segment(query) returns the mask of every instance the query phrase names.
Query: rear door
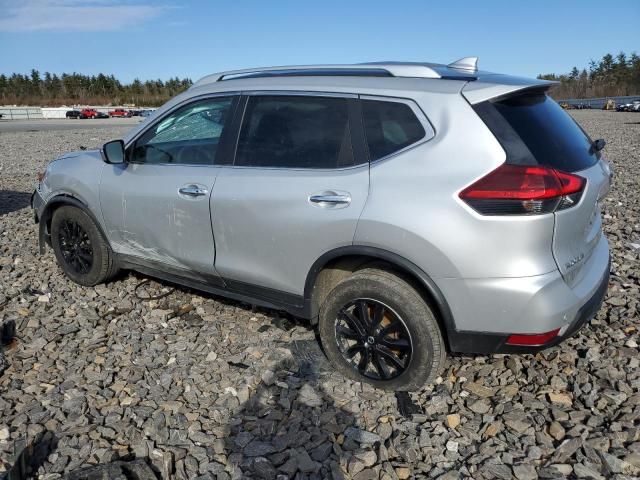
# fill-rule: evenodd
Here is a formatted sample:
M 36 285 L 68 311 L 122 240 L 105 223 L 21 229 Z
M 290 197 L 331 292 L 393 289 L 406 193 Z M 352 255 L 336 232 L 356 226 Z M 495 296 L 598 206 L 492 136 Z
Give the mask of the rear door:
M 521 139 L 537 163 L 554 168 L 561 171 L 575 174 L 586 179 L 586 185 L 580 197 L 575 199 L 575 205 L 556 211 L 553 244 L 553 253 L 559 269 L 570 286 L 579 281 L 581 268 L 588 260 L 602 236 L 602 227 L 599 203 L 608 192 L 610 184 L 610 169 L 600 152 L 596 152 L 592 146 L 592 141 L 582 129 L 557 103 L 542 93 L 515 96 L 492 104 Z
M 216 269 L 230 287 L 245 290 L 252 289 L 254 294 L 269 296 L 285 292 L 298 297 L 303 293 L 306 276 L 314 262 L 324 253 L 335 248 L 352 244 L 357 222 L 367 198 L 369 185 L 369 167 L 360 142 L 354 140 L 362 137 L 353 130 L 360 128 L 357 99 L 353 97 L 306 93 L 288 93 L 247 94 L 243 120 L 240 129 L 234 165 L 222 168 L 217 178 L 211 202 L 213 228 L 216 241 Z

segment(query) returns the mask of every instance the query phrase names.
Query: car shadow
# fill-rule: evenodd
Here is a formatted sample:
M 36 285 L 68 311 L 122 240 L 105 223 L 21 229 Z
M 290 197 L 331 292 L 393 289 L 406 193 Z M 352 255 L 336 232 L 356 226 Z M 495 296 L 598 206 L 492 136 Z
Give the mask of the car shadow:
M 356 417 L 345 408 L 341 407 L 326 389 L 324 382 L 329 373 L 327 361 L 315 342 L 299 341 L 292 344 L 287 354 L 283 349 L 273 348 L 270 366 L 252 395 L 234 411 L 225 427 L 227 431 L 222 443 L 223 450 L 207 447 L 207 472 L 217 478 L 268 478 L 343 479 L 350 478 L 345 471 L 353 454 L 364 452 L 363 448 L 380 448 L 380 441 L 369 446 L 361 445 L 355 439 L 368 433 L 354 427 Z M 108 479 L 163 480 L 191 478 L 186 472 L 178 470 L 165 475 L 149 458 L 129 455 L 111 462 L 81 468 L 67 473 L 63 478 L 67 480 L 104 480 Z M 17 455 L 3 480 L 27 480 L 38 477 L 48 456 L 57 450 L 58 439 L 55 433 L 45 430 L 28 443 L 24 440 L 18 440 L 14 446 Z
M 0 216 L 22 209 L 30 205 L 31 194 L 30 193 L 7 190 L 0 190 Z
M 260 311 L 271 319 L 271 324 L 264 331 L 274 328 L 289 331 L 300 329 L 307 332 L 301 340 L 273 340 L 258 372 L 251 372 L 251 366 L 241 362 L 227 362 L 231 369 L 246 370 L 249 377 L 260 375 L 257 386 L 248 386 L 243 396 L 237 386 L 232 393 L 240 402 L 233 410 L 224 426 L 224 437 L 220 439 L 224 451 L 219 451 L 216 446 L 207 448 L 208 453 L 217 453 L 208 459 L 208 473 L 225 478 L 228 473 L 233 478 L 277 478 L 338 479 L 349 478 L 349 463 L 354 454 L 362 455 L 367 451 L 380 452 L 381 442 L 377 434 L 356 428 L 357 418 L 349 409 L 354 399 L 353 392 L 344 392 L 344 380 L 331 366 L 323 351 L 316 329 L 309 323 L 281 311 L 260 307 L 195 290 L 162 280 L 153 278 L 158 285 L 175 289 L 183 293 L 190 292 L 214 299 L 223 304 L 255 312 Z M 176 465 L 175 478 L 181 479 L 188 478 L 188 474 Z M 151 278 L 135 272 L 130 272 L 134 277 L 145 280 Z
M 226 388 L 224 406 L 229 411 L 215 429 L 215 434 L 203 433 L 189 453 L 200 460 L 199 469 L 206 469 L 209 478 L 291 478 L 311 480 L 329 478 L 339 479 L 352 478 L 356 473 L 363 472 L 364 478 L 373 478 L 385 471 L 392 478 L 396 478 L 389 457 L 387 440 L 391 433 L 382 437 L 372 431 L 374 417 L 361 411 L 362 401 L 369 402 L 380 394 L 372 388 L 346 381 L 331 367 L 317 340 L 309 331 L 299 332 L 300 323 L 291 318 L 291 325 L 273 323 L 259 333 L 279 328 L 296 334 L 280 336 L 266 335 L 268 343 L 262 353 L 258 368 L 234 360 L 226 362 L 231 369 L 240 369 L 244 381 Z M 187 471 L 187 464 L 182 461 L 158 464 L 158 460 L 133 451 L 115 461 L 67 472 L 66 480 L 91 480 L 111 478 L 146 480 L 193 479 L 193 466 Z M 9 480 L 32 478 L 31 474 L 38 471 L 47 455 L 55 450 L 57 439 L 53 436 L 35 440 L 34 445 L 43 445 L 43 449 L 28 449 L 12 468 L 15 473 Z M 406 416 L 403 412 L 397 395 L 400 414 Z M 65 436 L 66 432 L 55 432 L 60 437 Z M 124 476 L 109 474 L 122 471 Z M 50 471 L 51 465 L 45 465 L 45 471 Z M 189 322 L 185 315 L 179 320 Z M 166 447 L 162 441 L 159 447 Z
M 330 391 L 332 383 L 329 363 L 316 342 L 304 340 L 290 344 L 290 357 L 285 354 L 278 359 L 277 348 L 271 353 L 276 362 L 262 373 L 262 379 L 257 389 L 236 411 L 228 425 L 228 431 L 224 441 L 226 466 L 220 465 L 220 472 L 226 469 L 233 478 L 274 478 L 281 474 L 286 478 L 346 478 L 345 468 L 354 451 L 361 449 L 360 445 L 344 433 L 350 430 L 355 437 L 360 430 L 354 427 L 356 420 L 353 414 L 338 403 Z
M 54 433 L 48 430 L 44 430 L 36 435 L 29 443 L 24 439 L 17 440 L 14 446 L 15 457 L 11 467 L 4 475 L 0 475 L 0 478 L 8 480 L 26 480 L 36 478 L 38 470 L 45 462 L 49 454 L 56 450 L 58 439 Z

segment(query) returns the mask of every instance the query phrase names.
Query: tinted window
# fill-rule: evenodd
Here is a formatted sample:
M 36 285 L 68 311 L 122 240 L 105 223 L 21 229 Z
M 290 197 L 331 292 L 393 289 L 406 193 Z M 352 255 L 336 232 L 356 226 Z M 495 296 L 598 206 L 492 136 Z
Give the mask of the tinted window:
M 422 139 L 425 135 L 425 130 L 413 111 L 406 103 L 371 100 L 362 100 L 363 117 L 366 136 L 371 161 L 377 160 L 400 150 Z
M 251 96 L 248 101 L 239 139 L 235 165 L 244 166 L 304 168 L 333 168 L 354 165 L 348 117 L 347 99 L 331 97 L 285 96 Z
M 599 158 L 591 149 L 591 140 L 572 118 L 552 99 L 543 94 L 532 94 L 513 97 L 493 104 L 495 108 L 525 144 L 533 158 L 532 162 L 549 166 L 568 172 L 579 171 L 594 165 Z
M 232 97 L 225 97 L 199 101 L 180 108 L 163 119 L 152 128 L 143 134 L 136 143 L 132 155 L 132 162 L 155 164 L 164 163 L 206 165 L 214 165 L 218 145 L 225 125 L 231 112 Z

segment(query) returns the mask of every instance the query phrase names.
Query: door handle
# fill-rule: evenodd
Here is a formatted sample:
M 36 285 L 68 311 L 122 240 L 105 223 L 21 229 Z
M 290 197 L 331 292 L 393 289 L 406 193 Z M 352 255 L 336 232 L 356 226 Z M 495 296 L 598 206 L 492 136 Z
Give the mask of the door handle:
M 196 185 L 188 185 L 179 189 L 179 193 L 183 195 L 194 197 L 203 196 L 207 194 L 208 190 L 200 187 Z
M 348 206 L 351 202 L 351 198 L 350 194 L 346 193 L 328 192 L 320 194 L 315 194 L 310 196 L 309 200 L 311 203 L 326 207 L 333 206 L 335 207 L 340 206 Z

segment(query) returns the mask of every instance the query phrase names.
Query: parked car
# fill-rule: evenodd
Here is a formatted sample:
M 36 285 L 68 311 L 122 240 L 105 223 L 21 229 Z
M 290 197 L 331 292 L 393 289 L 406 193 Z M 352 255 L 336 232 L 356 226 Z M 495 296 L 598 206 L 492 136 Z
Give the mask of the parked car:
M 592 108 L 590 104 L 583 103 L 579 103 L 574 106 L 575 109 L 590 109 Z
M 616 111 L 622 112 L 631 111 L 633 103 L 621 103 L 616 106 Z
M 132 116 L 131 111 L 130 111 L 123 109 L 115 109 L 111 111 L 109 111 L 108 116 L 111 117 L 118 117 L 127 118 Z
M 98 149 L 63 155 L 48 165 L 31 201 L 40 230 L 41 250 L 50 245 L 63 272 L 79 285 L 92 286 L 106 281 L 123 268 L 233 299 L 286 311 L 315 323 L 326 354 L 336 370 L 349 377 L 391 390 L 416 390 L 442 373 L 447 351 L 479 354 L 533 352 L 557 344 L 578 332 L 600 309 L 609 279 L 609 249 L 602 227 L 599 205 L 610 188 L 611 170 L 602 153 L 604 140 L 593 141 L 546 92 L 552 83 L 478 71 L 473 57 L 447 65 L 404 63 L 253 69 L 207 75 L 125 136 Z
M 80 111 L 79 119 L 92 119 L 97 118 L 98 114 L 98 110 L 91 108 L 85 108 Z
M 139 116 L 143 117 L 147 117 L 151 115 L 152 114 L 154 110 L 140 110 L 139 115 Z
M 110 118 L 109 115 L 103 112 L 98 111 L 95 117 L 95 118 L 102 119 Z
M 80 118 L 81 114 L 82 113 L 78 110 L 74 110 L 76 109 L 67 111 L 65 115 L 67 119 L 76 119 Z
M 631 107 L 630 111 L 639 112 L 640 112 L 640 101 L 634 101 Z

